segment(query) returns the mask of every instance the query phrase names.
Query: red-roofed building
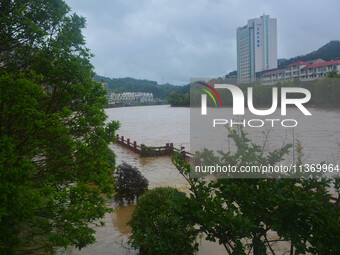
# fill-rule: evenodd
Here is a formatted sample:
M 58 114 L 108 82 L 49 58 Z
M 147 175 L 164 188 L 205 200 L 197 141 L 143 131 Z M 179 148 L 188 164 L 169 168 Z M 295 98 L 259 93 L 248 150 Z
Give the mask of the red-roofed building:
M 310 63 L 302 61 L 298 61 L 298 62 L 293 63 L 287 66 L 285 70 L 285 79 L 291 79 L 298 78 L 300 77 L 301 69 L 308 65 Z
M 299 79 L 302 81 L 312 80 L 321 78 L 326 77 L 329 72 L 340 73 L 340 60 L 327 61 L 327 62 L 321 59 L 318 59 L 310 61 L 300 61 L 293 63 L 289 64 L 285 69 L 275 70 L 267 72 L 261 75 L 261 84 L 266 85 L 271 85 L 283 81 L 293 79 Z
M 299 65 L 307 65 L 310 63 L 302 61 L 297 61 L 299 62 L 292 63 L 286 66 L 289 67 Z
M 303 81 L 310 80 L 314 80 L 320 78 L 326 77 L 329 72 L 340 73 L 340 60 L 334 60 L 330 61 L 318 63 L 316 63 L 309 65 L 308 65 L 303 68 L 302 67 L 300 79 Z
M 278 70 L 270 71 L 263 74 L 263 76 L 267 76 L 268 75 L 280 73 L 285 71 L 285 69 L 280 69 Z
M 281 69 L 279 70 L 275 70 L 267 72 L 263 74 L 262 73 L 261 79 L 261 83 L 264 85 L 270 85 L 281 81 L 284 80 L 285 76 L 285 69 Z

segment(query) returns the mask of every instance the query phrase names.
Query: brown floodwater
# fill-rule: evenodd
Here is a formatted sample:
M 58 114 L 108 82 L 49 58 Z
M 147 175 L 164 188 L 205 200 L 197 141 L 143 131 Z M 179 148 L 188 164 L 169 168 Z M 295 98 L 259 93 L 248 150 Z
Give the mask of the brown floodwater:
M 121 123 L 121 127 L 117 133 L 124 136 L 140 144 L 159 146 L 172 142 L 178 148 L 183 145 L 189 150 L 189 125 L 190 121 L 189 108 L 172 108 L 164 105 L 162 106 L 129 107 L 123 108 L 113 108 L 105 110 L 111 120 L 119 120 Z M 135 205 L 124 205 L 118 206 L 114 203 L 108 203 L 114 208 L 114 212 L 110 214 L 106 214 L 103 220 L 105 223 L 105 227 L 97 227 L 95 235 L 97 242 L 80 251 L 71 247 L 67 249 L 67 254 L 78 255 L 113 255 L 138 254 L 137 251 L 129 247 L 127 243 L 131 229 L 127 224 L 131 217 Z M 149 181 L 149 188 L 160 187 L 174 187 L 182 191 L 187 192 L 189 186 L 172 163 L 170 157 L 155 157 L 141 158 L 136 154 L 114 143 L 111 147 L 116 155 L 117 166 L 124 161 L 138 168 Z M 225 254 L 224 248 L 218 244 L 209 242 L 205 240 L 201 240 L 200 251 L 198 254 L 202 255 L 210 253 L 213 249 L 215 255 Z
M 131 205 L 123 205 L 115 207 L 115 213 L 110 214 L 112 221 L 113 225 L 117 228 L 120 233 L 124 235 L 128 235 L 131 231 L 131 227 L 127 224 L 131 218 L 131 216 L 134 210 L 135 206 L 134 204 L 129 204 Z
M 119 120 L 121 123 L 121 127 L 117 133 L 139 144 L 143 143 L 150 146 L 161 146 L 167 143 L 174 143 L 175 147 L 185 146 L 187 151 L 189 149 L 190 137 L 190 108 L 172 108 L 166 105 L 158 106 L 130 107 L 105 109 L 110 120 Z M 104 216 L 105 227 L 96 228 L 96 235 L 97 242 L 80 251 L 71 247 L 67 249 L 67 254 L 78 255 L 113 255 L 138 254 L 135 250 L 129 247 L 127 243 L 129 235 L 131 230 L 127 223 L 130 219 L 135 205 L 126 205 L 118 206 L 110 202 L 108 204 L 114 208 L 114 212 Z M 117 145 L 111 145 L 112 150 L 115 152 L 116 156 L 117 165 L 124 161 L 138 168 L 149 181 L 149 188 L 171 186 L 185 192 L 188 192 L 188 185 L 172 163 L 170 157 L 159 157 L 141 158 L 136 154 Z M 311 145 L 315 149 L 307 153 L 318 153 L 322 149 L 331 143 L 335 143 L 334 148 L 340 148 L 336 143 L 340 141 L 340 110 L 333 110 L 313 109 L 313 118 L 317 119 L 316 124 L 306 126 L 304 131 L 314 136 L 318 135 L 326 139 L 324 144 L 320 143 Z M 213 254 L 216 255 L 225 254 L 224 247 L 212 242 L 201 240 L 200 245 L 199 255 Z M 275 249 L 283 252 L 287 249 L 287 245 L 280 243 Z

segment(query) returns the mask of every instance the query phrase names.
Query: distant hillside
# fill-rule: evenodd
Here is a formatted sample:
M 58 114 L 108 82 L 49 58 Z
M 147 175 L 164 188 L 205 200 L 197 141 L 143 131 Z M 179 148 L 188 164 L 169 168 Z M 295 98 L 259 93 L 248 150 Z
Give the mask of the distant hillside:
M 101 82 L 102 80 L 108 84 L 109 90 L 115 93 L 130 92 L 149 92 L 153 93 L 154 97 L 158 98 L 165 99 L 169 96 L 171 92 L 177 92 L 183 94 L 187 94 L 189 91 L 189 85 L 181 86 L 177 86 L 169 84 L 159 85 L 156 81 L 142 80 L 131 78 L 110 78 L 102 76 L 96 75 L 95 77 L 95 81 Z
M 331 41 L 320 48 L 319 49 L 308 54 L 295 57 L 288 59 L 278 59 L 278 69 L 281 69 L 290 64 L 299 61 L 308 61 L 320 58 L 326 61 L 328 61 L 336 59 L 340 59 L 340 40 L 335 40 L 337 41 Z
M 95 81 L 101 82 L 102 80 L 107 83 L 108 83 L 110 91 L 118 93 L 127 92 L 149 92 L 153 93 L 154 97 L 158 98 L 165 99 L 169 96 L 171 92 L 176 92 L 182 94 L 188 94 L 190 89 L 189 85 L 182 86 L 178 86 L 169 84 L 160 85 L 155 81 L 135 79 L 133 78 L 110 78 L 102 76 L 96 75 L 95 77 Z M 278 69 L 284 68 L 286 66 L 292 63 L 299 61 L 307 61 L 316 59 L 320 58 L 326 61 L 336 59 L 340 59 L 340 41 L 336 40 L 337 41 L 331 41 L 320 48 L 319 49 L 308 54 L 295 57 L 288 59 L 278 59 Z M 233 71 L 226 75 L 225 78 L 233 78 L 237 76 L 237 71 Z

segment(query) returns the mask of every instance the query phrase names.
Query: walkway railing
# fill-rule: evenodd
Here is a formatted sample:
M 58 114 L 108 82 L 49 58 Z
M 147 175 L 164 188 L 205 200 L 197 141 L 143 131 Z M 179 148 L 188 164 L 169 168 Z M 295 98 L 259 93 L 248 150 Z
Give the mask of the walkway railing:
M 175 151 L 182 154 L 184 160 L 189 162 L 193 154 L 190 153 L 185 151 L 185 147 L 182 146 L 180 149 L 174 147 L 173 143 L 166 143 L 165 146 L 157 146 L 159 147 L 151 146 L 147 146 L 143 144 L 138 145 L 136 141 L 131 141 L 129 137 L 127 139 L 123 136 L 119 136 L 117 133 L 116 138 L 116 143 L 120 145 L 125 148 L 126 148 L 138 154 L 142 157 L 166 156 L 171 156 L 175 153 L 173 152 Z
M 116 138 L 117 138 L 116 143 L 138 154 L 142 157 L 166 156 L 172 156 L 174 152 L 175 151 L 182 154 L 185 161 L 190 162 L 191 158 L 193 158 L 194 154 L 185 151 L 185 147 L 182 146 L 180 149 L 174 147 L 172 143 L 168 143 L 167 142 L 165 146 L 155 147 L 150 147 L 143 144 L 139 145 L 138 145 L 136 141 L 131 142 L 129 138 L 125 139 L 124 136 L 119 136 L 117 133 Z M 330 199 L 334 201 L 338 202 L 338 198 L 331 196 Z

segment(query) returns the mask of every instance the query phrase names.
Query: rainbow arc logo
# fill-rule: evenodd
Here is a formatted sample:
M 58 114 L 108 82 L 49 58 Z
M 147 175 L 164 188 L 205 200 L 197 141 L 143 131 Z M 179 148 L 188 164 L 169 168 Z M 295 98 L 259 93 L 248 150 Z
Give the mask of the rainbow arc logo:
M 206 87 L 212 91 L 217 97 L 219 101 L 221 106 L 223 106 L 221 99 L 219 95 L 215 89 L 211 86 L 202 82 L 197 82 L 200 84 Z M 216 107 L 217 105 L 217 103 L 214 97 L 210 91 L 206 89 L 202 88 L 201 89 L 205 92 L 211 97 L 215 104 Z

